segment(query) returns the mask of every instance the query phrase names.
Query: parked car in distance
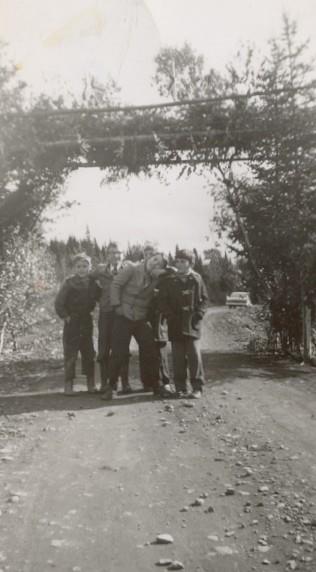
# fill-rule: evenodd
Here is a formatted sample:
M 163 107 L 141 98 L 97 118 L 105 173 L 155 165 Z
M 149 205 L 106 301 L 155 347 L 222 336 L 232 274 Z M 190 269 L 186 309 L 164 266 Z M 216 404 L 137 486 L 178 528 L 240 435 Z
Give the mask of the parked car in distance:
M 226 305 L 229 307 L 247 306 L 251 306 L 251 304 L 250 297 L 248 292 L 232 292 L 232 294 L 226 298 Z

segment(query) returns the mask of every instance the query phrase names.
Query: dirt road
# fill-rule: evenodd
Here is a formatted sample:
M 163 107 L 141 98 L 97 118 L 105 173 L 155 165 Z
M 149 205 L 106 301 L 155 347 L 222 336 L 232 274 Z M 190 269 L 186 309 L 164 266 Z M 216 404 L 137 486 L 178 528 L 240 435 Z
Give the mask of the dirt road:
M 315 434 L 316 418 L 316 388 L 313 370 L 282 363 L 275 364 L 240 354 L 213 354 L 206 356 L 208 380 L 203 399 L 199 402 L 177 401 L 153 401 L 147 394 L 136 393 L 131 397 L 121 397 L 109 404 L 82 392 L 76 398 L 66 398 L 61 394 L 62 371 L 41 366 L 41 374 L 31 373 L 18 383 L 8 379 L 1 389 L 0 460 L 1 479 L 0 506 L 1 545 L 0 552 L 0 569 L 12 572 L 45 572 L 55 568 L 61 572 L 143 572 L 157 569 L 156 564 L 161 558 L 181 562 L 187 571 L 246 572 L 266 568 L 271 571 L 288 570 L 315 570 L 316 482 Z M 154 544 L 159 533 L 169 533 L 174 542 L 167 545 Z

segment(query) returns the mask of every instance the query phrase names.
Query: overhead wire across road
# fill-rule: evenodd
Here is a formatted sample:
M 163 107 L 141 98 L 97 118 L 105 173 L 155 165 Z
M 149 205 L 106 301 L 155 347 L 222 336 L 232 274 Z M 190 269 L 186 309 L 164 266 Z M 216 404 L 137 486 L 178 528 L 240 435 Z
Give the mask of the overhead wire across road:
M 255 97 L 267 97 L 271 95 L 279 95 L 283 93 L 296 93 L 316 88 L 316 80 L 308 84 L 295 87 L 282 88 L 266 91 L 261 91 L 247 92 L 243 94 L 238 94 L 234 93 L 222 96 L 209 97 L 205 98 L 186 99 L 170 102 L 165 102 L 153 104 L 119 106 L 110 106 L 104 107 L 61 109 L 41 110 L 1 112 L 0 117 L 51 117 L 55 116 L 95 114 L 118 113 L 116 112 L 124 113 L 136 111 L 142 111 L 160 109 L 164 109 L 176 107 L 201 105 L 205 104 L 218 103 L 223 101 L 249 99 Z
M 230 137 L 238 135 L 252 135 L 260 137 L 265 135 L 269 137 L 271 135 L 271 131 L 259 129 L 251 129 L 211 130 L 189 131 L 180 130 L 175 132 L 138 134 L 125 134 L 101 137 L 97 137 L 77 138 L 49 141 L 42 140 L 38 143 L 46 148 L 71 147 L 79 147 L 83 144 L 92 145 L 100 145 L 108 143 L 133 142 L 158 142 L 165 140 L 173 140 L 181 138 L 185 138 L 200 137 L 208 139 L 223 136 Z M 314 139 L 316 134 L 315 130 L 302 133 L 302 136 L 310 137 Z

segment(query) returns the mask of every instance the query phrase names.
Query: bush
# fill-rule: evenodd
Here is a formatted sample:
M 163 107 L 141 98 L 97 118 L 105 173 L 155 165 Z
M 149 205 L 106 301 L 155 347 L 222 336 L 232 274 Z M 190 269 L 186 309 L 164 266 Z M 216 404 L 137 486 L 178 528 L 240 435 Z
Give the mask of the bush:
M 3 247 L 0 262 L 0 329 L 1 333 L 0 348 L 0 353 L 6 348 L 16 350 L 18 345 L 17 338 L 25 333 L 28 328 L 42 319 L 41 301 L 45 292 L 50 291 L 55 284 L 54 264 L 45 246 L 38 236 L 34 236 L 25 241 L 18 236 L 20 231 L 16 230 L 12 237 Z

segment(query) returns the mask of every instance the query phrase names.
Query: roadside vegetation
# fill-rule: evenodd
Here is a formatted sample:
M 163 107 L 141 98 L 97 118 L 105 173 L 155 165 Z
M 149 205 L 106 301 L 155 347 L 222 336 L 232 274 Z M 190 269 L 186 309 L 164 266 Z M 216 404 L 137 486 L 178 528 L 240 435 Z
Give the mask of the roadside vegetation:
M 118 103 L 118 88 L 112 83 L 101 86 L 86 99 L 84 88 L 80 99 L 60 96 L 58 100 L 26 96 L 25 87 L 17 78 L 16 67 L 7 60 L 4 46 L 0 51 L 0 111 L 1 133 L 0 174 L 0 351 L 8 342 L 14 351 L 17 346 L 17 338 L 32 321 L 39 310 L 38 296 L 52 288 L 56 280 L 51 272 L 57 265 L 57 281 L 64 270 L 67 257 L 71 250 L 69 242 L 62 259 L 63 244 L 45 245 L 42 236 L 42 225 L 47 207 L 60 196 L 69 173 L 83 164 L 96 165 L 105 170 L 105 179 L 115 180 L 142 172 L 149 176 L 168 177 L 168 169 L 178 168 L 179 177 L 189 177 L 194 172 L 204 175 L 217 205 L 215 220 L 219 235 L 227 241 L 227 254 L 223 256 L 215 249 L 197 255 L 197 266 L 207 281 L 211 303 L 224 304 L 226 294 L 237 288 L 249 291 L 254 302 L 262 304 L 270 323 L 270 336 L 283 352 L 311 359 L 313 355 L 312 323 L 315 311 L 316 258 L 315 127 L 315 79 L 307 42 L 301 42 L 295 23 L 284 17 L 280 34 L 269 43 L 262 57 L 252 49 L 241 51 L 223 74 L 205 68 L 203 58 L 187 45 L 182 48 L 166 47 L 157 56 L 156 83 L 161 95 L 181 101 L 191 99 L 192 103 L 154 116 L 151 112 L 129 110 L 125 119 L 115 114 L 101 120 L 91 111 Z M 158 124 L 173 129 L 184 126 L 187 133 L 161 139 L 157 132 Z M 92 138 L 107 129 L 107 153 L 102 153 Z M 144 133 L 144 143 L 133 141 L 136 127 Z M 126 256 L 138 256 L 136 244 Z M 94 245 L 95 253 L 102 257 L 102 246 Z M 195 100 L 206 99 L 202 106 Z M 65 113 L 60 118 L 55 111 Z M 85 112 L 77 114 L 81 106 Z

